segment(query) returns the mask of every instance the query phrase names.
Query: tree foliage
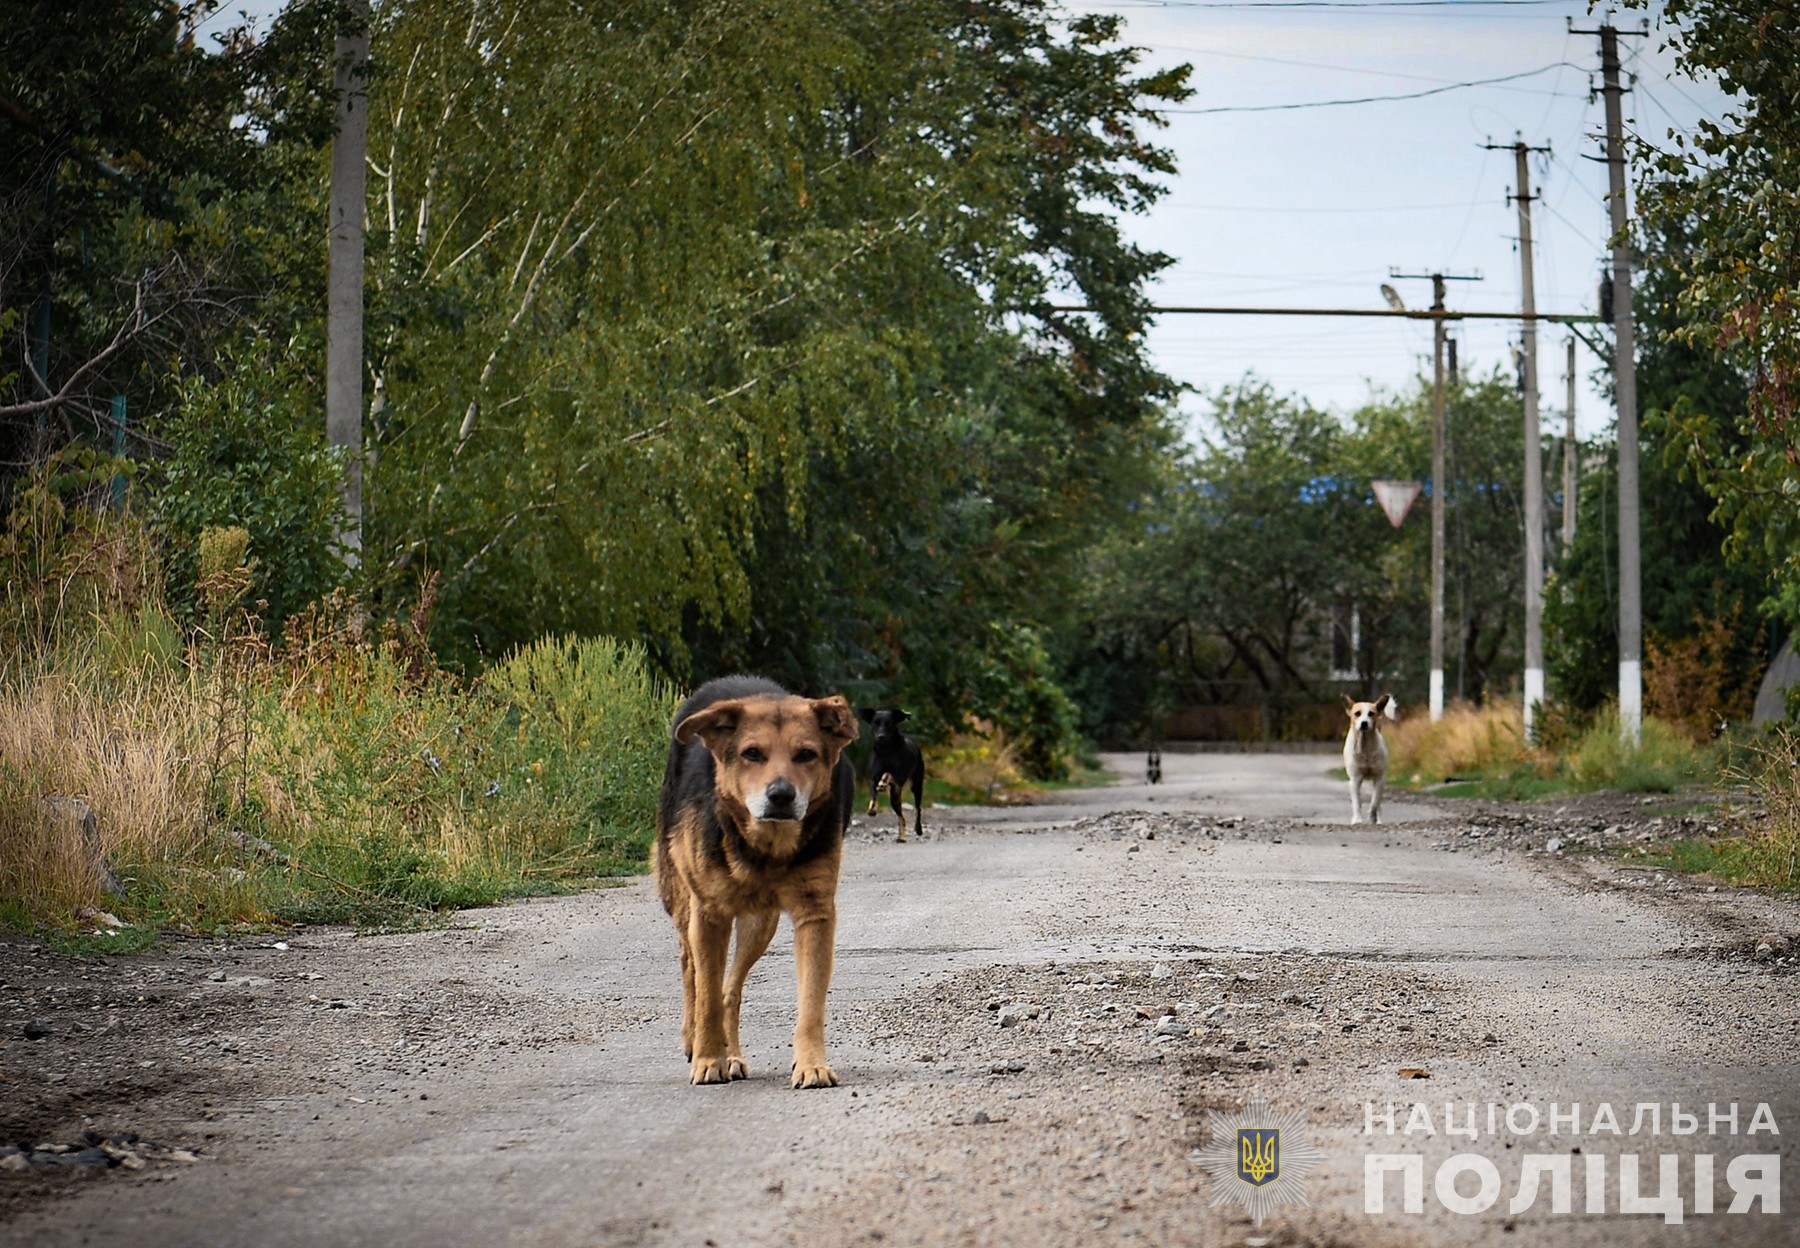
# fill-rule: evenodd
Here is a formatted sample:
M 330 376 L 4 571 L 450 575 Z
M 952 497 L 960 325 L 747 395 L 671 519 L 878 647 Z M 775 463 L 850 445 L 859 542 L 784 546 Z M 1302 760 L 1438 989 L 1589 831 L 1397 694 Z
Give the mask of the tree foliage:
M 1398 395 L 1379 397 L 1344 421 L 1252 379 L 1215 396 L 1207 431 L 1191 454 L 1175 460 L 1132 518 L 1093 552 L 1080 664 L 1090 670 L 1080 688 L 1089 708 L 1088 730 L 1118 740 L 1150 734 L 1170 707 L 1186 703 L 1261 703 L 1270 709 L 1266 730 L 1279 733 L 1284 710 L 1330 700 L 1346 683 L 1332 679 L 1333 630 L 1357 616 L 1349 687 L 1394 689 L 1403 699 L 1423 696 L 1429 619 L 1429 495 L 1422 493 L 1400 530 L 1393 528 L 1373 497 L 1371 482 L 1379 478 L 1430 480 L 1430 383 Z M 1450 481 L 1447 493 L 1447 660 L 1450 693 L 1475 699 L 1517 677 L 1522 587 L 1519 497 L 1519 402 L 1509 382 L 1496 375 L 1455 385 L 1447 397 Z
M 1640 404 L 1640 497 L 1646 520 L 1640 534 L 1642 619 L 1652 654 L 1711 630 L 1714 622 L 1730 620 L 1723 679 L 1734 693 L 1759 677 L 1763 651 L 1756 608 L 1767 595 L 1767 564 L 1748 550 L 1729 562 L 1722 552 L 1731 536 L 1691 459 L 1693 430 L 1702 423 L 1710 427 L 1710 437 L 1741 445 L 1727 414 L 1745 411 L 1748 384 L 1732 362 L 1682 332 L 1685 315 L 1681 302 L 1688 230 L 1675 223 L 1645 240 L 1645 259 L 1634 289 L 1634 307 L 1642 330 L 1637 364 Z M 1617 448 L 1609 441 L 1586 448 L 1575 543 L 1561 554 L 1545 604 L 1547 670 L 1555 696 L 1576 712 L 1590 713 L 1617 694 Z
M 1670 149 L 1646 149 L 1639 204 L 1651 232 L 1680 236 L 1685 244 L 1661 257 L 1672 273 L 1672 319 L 1663 332 L 1692 351 L 1719 359 L 1748 381 L 1744 395 L 1687 393 L 1674 398 L 1667 410 L 1669 436 L 1716 505 L 1716 515 L 1729 531 L 1729 553 L 1751 568 L 1764 563 L 1774 571 L 1774 589 L 1766 605 L 1792 623 L 1800 619 L 1800 368 L 1800 109 L 1800 7 L 1742 0 L 1671 0 L 1665 11 L 1665 29 L 1681 70 L 1696 78 L 1716 80 L 1735 104 L 1718 122 L 1703 118 L 1692 137 L 1677 134 Z
M 1069 553 L 1105 518 L 1110 484 L 1162 445 L 1162 403 L 1172 388 L 1143 359 L 1144 281 L 1166 261 L 1123 242 L 1115 215 L 1150 202 L 1169 157 L 1140 138 L 1157 103 L 1183 96 L 1182 73 L 1134 77 L 1113 17 L 1056 22 L 1036 0 L 992 4 L 628 3 L 596 9 L 542 0 L 479 7 L 421 0 L 378 8 L 371 113 L 370 369 L 377 398 L 365 537 L 377 589 L 400 594 L 429 568 L 445 575 L 441 639 L 461 654 L 492 653 L 549 630 L 647 637 L 677 673 L 751 666 L 806 684 L 855 683 L 971 712 L 987 620 L 1032 623 Z M 1085 300 L 1094 316 L 1051 313 L 1053 298 Z

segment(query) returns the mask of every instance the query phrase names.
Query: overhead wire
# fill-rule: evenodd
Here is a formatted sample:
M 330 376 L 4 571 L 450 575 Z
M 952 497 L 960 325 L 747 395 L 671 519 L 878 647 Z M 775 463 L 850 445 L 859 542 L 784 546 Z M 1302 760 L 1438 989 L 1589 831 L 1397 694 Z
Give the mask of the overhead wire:
M 1097 4 L 1128 8 L 1211 10 L 1325 10 L 1362 11 L 1371 15 L 1398 15 L 1407 10 L 1470 10 L 1478 8 L 1532 8 L 1565 3 L 1565 0 L 1089 0 Z M 1502 15 L 1482 14 L 1490 19 Z
M 1451 83 L 1415 92 L 1341 99 L 1265 105 L 1239 105 L 1196 108 L 1162 108 L 1154 111 L 1165 114 L 1206 115 L 1290 111 L 1420 99 L 1460 90 L 1509 82 L 1542 74 L 1563 66 L 1567 62 L 1555 62 L 1534 69 L 1492 78 Z

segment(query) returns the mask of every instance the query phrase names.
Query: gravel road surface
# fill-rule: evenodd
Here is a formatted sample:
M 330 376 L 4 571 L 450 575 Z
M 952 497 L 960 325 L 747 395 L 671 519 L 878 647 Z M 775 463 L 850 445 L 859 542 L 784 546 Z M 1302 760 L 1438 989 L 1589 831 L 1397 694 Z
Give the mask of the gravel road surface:
M 1136 756 L 1109 759 L 1122 781 L 1029 807 L 926 811 L 927 842 L 895 845 L 886 819 L 858 821 L 847 852 L 828 1043 L 842 1087 L 799 1093 L 787 1087 L 794 970 L 786 926 L 750 981 L 743 1018 L 749 1081 L 693 1089 L 679 1050 L 675 938 L 648 882 L 462 914 L 445 929 L 378 937 L 317 928 L 245 941 L 176 940 L 142 957 L 67 958 L 15 937 L 0 950 L 0 1244 L 53 1245 L 1070 1245 L 1799 1244 L 1800 915 L 1789 901 L 1633 867 L 1632 847 L 1694 824 L 1691 802 L 1614 797 L 1510 807 L 1389 795 L 1386 825 L 1347 827 L 1348 797 L 1328 755 L 1169 754 L 1162 786 L 1143 786 Z M 1239 1114 L 1255 1095 L 1301 1123 L 1286 1136 L 1292 1166 L 1308 1143 L 1324 1156 L 1301 1186 L 1309 1204 L 1280 1204 L 1259 1227 L 1199 1161 L 1215 1114 Z M 1386 1179 L 1383 1213 L 1364 1209 L 1369 1155 L 1418 1155 L 1423 1209 L 1404 1211 L 1399 1172 Z M 1512 1211 L 1526 1153 L 1572 1170 L 1571 1212 L 1556 1212 L 1549 1180 L 1531 1207 Z M 1766 1163 L 1728 1175 L 1739 1155 L 1779 1156 L 1781 1212 L 1725 1212 Z M 1628 1156 L 1645 1201 L 1673 1165 L 1682 1216 L 1621 1211 Z M 1502 1189 L 1479 1213 L 1446 1208 L 1439 1165 L 1468 1154 L 1448 1197 L 1475 1206 L 1490 1162 Z M 1553 1102 L 1565 1117 L 1557 1134 L 1506 1126 Z M 1714 1157 L 1713 1212 L 1696 1211 L 1695 1164 Z M 1735 1103 L 1737 1134 L 1708 1131 L 1706 1106 Z M 1661 1135 L 1630 1134 L 1638 1104 L 1657 1104 Z M 1700 1111 L 1696 1133 L 1674 1135 L 1671 1102 Z M 1601 1103 L 1613 1105 L 1621 1132 L 1590 1130 Z M 1763 1103 L 1781 1134 L 1749 1128 Z

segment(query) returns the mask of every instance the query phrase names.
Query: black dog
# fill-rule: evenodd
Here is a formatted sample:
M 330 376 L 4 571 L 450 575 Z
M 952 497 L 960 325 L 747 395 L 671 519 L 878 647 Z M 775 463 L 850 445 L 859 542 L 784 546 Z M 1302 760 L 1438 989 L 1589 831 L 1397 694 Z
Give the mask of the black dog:
M 1148 784 L 1158 784 L 1162 782 L 1162 760 L 1160 749 L 1153 744 L 1149 749 L 1146 762 L 1146 779 Z
M 873 727 L 873 744 L 871 764 L 871 794 L 868 812 L 872 817 L 876 812 L 879 794 L 886 789 L 899 824 L 898 842 L 906 842 L 907 836 L 901 790 L 910 784 L 915 810 L 913 833 L 922 839 L 922 794 L 925 777 L 924 761 L 919 745 L 903 734 L 899 725 L 910 716 L 903 710 L 876 710 L 864 708 L 859 711 L 859 716 Z

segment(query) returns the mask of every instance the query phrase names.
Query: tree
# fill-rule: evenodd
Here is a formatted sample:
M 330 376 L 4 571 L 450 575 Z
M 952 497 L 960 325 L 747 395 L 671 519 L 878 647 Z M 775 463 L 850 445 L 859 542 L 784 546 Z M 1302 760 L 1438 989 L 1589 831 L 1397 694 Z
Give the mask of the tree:
M 950 711 L 977 667 L 955 653 L 994 619 L 1039 620 L 1046 581 L 1106 513 L 1107 485 L 1161 443 L 1163 402 L 1173 388 L 1143 358 L 1144 282 L 1163 262 L 1124 243 L 1113 216 L 1149 202 L 1169 158 L 1139 137 L 1157 102 L 1182 96 L 1181 74 L 1134 77 L 1112 17 L 1055 22 L 1035 0 L 996 4 L 644 3 L 604 10 L 545 0 L 463 8 L 423 0 L 378 8 L 373 38 L 369 348 L 375 390 L 365 556 L 377 587 L 397 595 L 429 568 L 445 574 L 440 638 L 465 658 L 553 629 L 649 637 L 672 672 L 747 664 L 795 677 L 893 687 L 905 671 L 936 673 L 904 686 Z M 1091 318 L 1047 311 L 1063 288 L 1101 310 Z
M 1402 394 L 1377 396 L 1346 423 L 1251 379 L 1216 396 L 1208 434 L 1190 454 L 1170 459 L 1164 476 L 1091 559 L 1076 664 L 1089 675 L 1079 686 L 1089 732 L 1113 740 L 1140 740 L 1176 705 L 1259 701 L 1268 708 L 1266 731 L 1279 732 L 1286 709 L 1335 697 L 1331 630 L 1357 615 L 1354 685 L 1370 693 L 1387 688 L 1406 700 L 1423 696 L 1429 607 L 1429 530 L 1420 508 L 1396 531 L 1372 496 L 1373 479 L 1428 477 L 1430 388 L 1423 380 Z M 1448 397 L 1450 448 L 1448 579 L 1452 692 L 1475 700 L 1517 679 L 1522 576 L 1517 393 L 1499 373 L 1455 385 Z
M 1642 329 L 1638 362 L 1641 420 L 1640 488 L 1655 520 L 1643 528 L 1641 558 L 1646 635 L 1657 646 L 1691 639 L 1710 621 L 1729 620 L 1732 639 L 1725 667 L 1729 685 L 1738 690 L 1758 680 L 1765 655 L 1756 608 L 1768 595 L 1767 566 L 1753 547 L 1728 560 L 1724 551 L 1733 534 L 1701 480 L 1706 469 L 1692 461 L 1695 429 L 1704 427 L 1713 444 L 1741 455 L 1743 437 L 1722 414 L 1744 412 L 1749 382 L 1730 359 L 1684 333 L 1683 278 L 1691 235 L 1688 223 L 1666 222 L 1642 244 L 1646 262 L 1639 268 L 1634 303 Z M 1591 712 L 1617 693 L 1612 674 L 1617 666 L 1617 464 L 1611 441 L 1589 449 L 1576 540 L 1560 557 L 1546 600 L 1547 656 L 1556 697 L 1577 712 Z
M 1684 240 L 1662 257 L 1671 270 L 1673 320 L 1662 333 L 1702 356 L 1716 358 L 1748 382 L 1741 402 L 1722 392 L 1682 394 L 1668 405 L 1668 436 L 1715 505 L 1715 518 L 1728 529 L 1727 555 L 1746 566 L 1772 569 L 1772 588 L 1763 606 L 1792 624 L 1800 620 L 1800 512 L 1793 500 L 1800 481 L 1800 170 L 1800 6 L 1740 0 L 1669 0 L 1664 25 L 1682 71 L 1697 78 L 1715 79 L 1736 104 L 1720 121 L 1702 120 L 1692 138 L 1677 134 L 1670 149 L 1644 148 L 1638 200 L 1648 231 Z
M 238 175 L 247 144 L 231 120 L 241 89 L 242 60 L 231 53 L 212 56 L 195 45 L 191 30 L 207 5 L 178 6 L 153 0 L 102 0 L 80 5 L 19 0 L 0 24 L 0 240 L 0 460 L 11 469 L 41 460 L 55 446 L 80 436 L 113 447 L 112 394 L 126 394 L 144 410 L 170 394 L 169 365 L 230 312 L 233 250 L 219 208 L 220 190 Z

